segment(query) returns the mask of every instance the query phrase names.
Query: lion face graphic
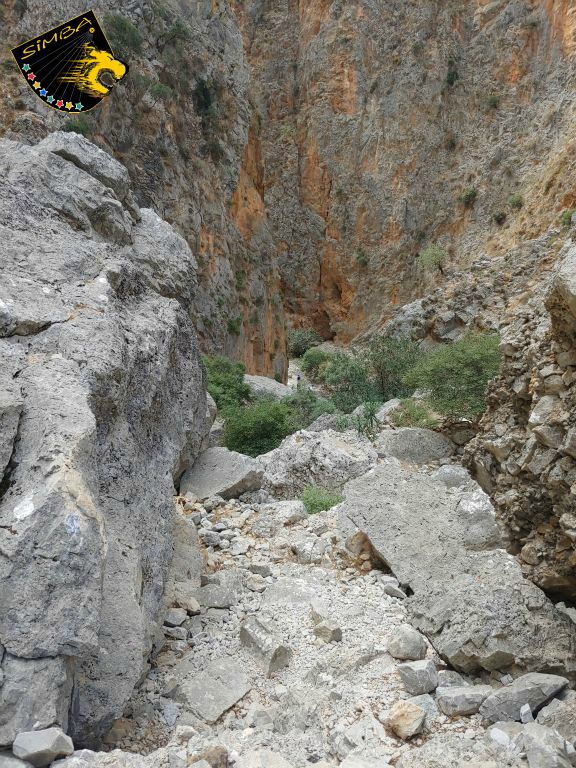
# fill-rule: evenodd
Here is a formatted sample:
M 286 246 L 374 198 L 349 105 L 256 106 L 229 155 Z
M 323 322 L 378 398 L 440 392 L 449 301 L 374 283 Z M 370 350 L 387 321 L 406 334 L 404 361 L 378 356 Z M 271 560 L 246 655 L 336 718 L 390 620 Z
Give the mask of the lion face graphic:
M 89 44 L 84 44 L 82 58 L 72 60 L 70 69 L 58 79 L 62 82 L 74 84 L 79 90 L 92 96 L 101 98 L 108 95 L 113 84 L 121 79 L 126 75 L 127 67 L 124 63 L 114 58 L 110 53 L 100 50 Z M 103 78 L 107 78 L 105 83 Z

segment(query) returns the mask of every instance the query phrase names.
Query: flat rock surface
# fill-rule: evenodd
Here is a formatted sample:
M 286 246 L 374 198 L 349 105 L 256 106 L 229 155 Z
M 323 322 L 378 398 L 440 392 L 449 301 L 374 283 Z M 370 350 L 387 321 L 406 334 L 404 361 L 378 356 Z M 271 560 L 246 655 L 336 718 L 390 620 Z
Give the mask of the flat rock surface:
M 197 459 L 193 466 L 183 475 L 179 489 L 182 494 L 190 493 L 201 499 L 205 499 L 217 495 L 227 499 L 248 492 L 257 490 L 262 486 L 263 468 L 259 460 L 230 450 L 224 447 L 214 447 L 203 452 Z
M 434 431 L 420 428 L 405 427 L 397 429 L 385 429 L 378 436 L 376 442 L 376 448 L 380 457 L 392 457 L 418 465 L 431 463 L 440 459 L 449 457 L 454 453 L 456 446 L 449 439 Z
M 489 513 L 486 497 L 462 493 L 445 488 L 424 475 L 409 471 L 390 459 L 347 485 L 341 511 L 369 540 L 377 553 L 403 585 L 408 585 L 414 594 L 407 603 L 412 623 L 426 635 L 441 656 L 463 671 L 508 669 L 531 670 L 556 668 L 576 671 L 576 626 L 557 610 L 541 590 L 523 578 L 518 562 L 503 550 L 494 548 L 495 534 L 494 512 Z

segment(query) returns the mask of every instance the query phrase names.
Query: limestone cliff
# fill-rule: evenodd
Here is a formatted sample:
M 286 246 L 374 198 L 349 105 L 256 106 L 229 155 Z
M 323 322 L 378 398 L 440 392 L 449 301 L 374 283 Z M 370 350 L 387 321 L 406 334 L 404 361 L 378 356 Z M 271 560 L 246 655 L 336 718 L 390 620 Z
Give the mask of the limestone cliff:
M 74 120 L 48 109 L 27 90 L 7 51 L 2 65 L 11 94 L 17 94 L 0 118 L 0 134 L 28 143 L 62 127 L 77 128 L 127 166 L 138 204 L 154 209 L 184 236 L 198 261 L 199 290 L 192 310 L 203 350 L 228 354 L 244 360 L 250 372 L 285 378 L 286 372 L 286 342 L 275 247 L 264 210 L 258 116 L 251 102 L 251 79 L 237 23 L 225 5 L 203 0 L 191 3 L 136 1 L 120 4 L 106 0 L 93 6 L 117 51 L 130 63 L 130 74 L 114 94 L 97 109 Z M 0 24 L 14 45 L 83 11 L 86 4 L 79 2 L 34 0 L 24 3 L 7 3 L 0 8 Z M 133 36 L 127 41 L 109 32 L 118 17 L 128 22 Z
M 0 438 L 0 745 L 10 744 L 19 731 L 61 724 L 80 744 L 94 742 L 122 712 L 134 686 L 143 675 L 161 615 L 162 599 L 173 549 L 175 517 L 174 484 L 196 457 L 207 428 L 205 386 L 195 330 L 189 313 L 197 291 L 196 262 L 186 242 L 153 211 L 136 206 L 125 168 L 85 139 L 74 134 L 56 133 L 33 147 L 1 139 L 0 145 Z

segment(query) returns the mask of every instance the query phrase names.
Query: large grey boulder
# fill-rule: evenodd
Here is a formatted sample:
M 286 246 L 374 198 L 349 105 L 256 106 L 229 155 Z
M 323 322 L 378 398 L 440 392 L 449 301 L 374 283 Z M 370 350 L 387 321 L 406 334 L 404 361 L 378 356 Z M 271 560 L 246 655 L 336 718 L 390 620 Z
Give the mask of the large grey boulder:
M 480 713 L 484 719 L 492 723 L 502 720 L 521 721 L 520 709 L 527 703 L 534 713 L 567 686 L 569 681 L 563 677 L 556 675 L 537 673 L 530 673 L 517 678 L 514 682 L 495 691 L 485 699 L 480 709 Z
M 455 445 L 447 438 L 441 434 L 427 429 L 406 427 L 398 429 L 386 429 L 379 434 L 376 443 L 376 448 L 380 457 L 391 457 L 418 465 L 424 465 L 441 459 L 450 457 L 455 451 Z
M 339 507 L 344 524 L 352 524 L 368 537 L 376 553 L 392 571 L 401 583 L 410 587 L 414 594 L 406 602 L 411 623 L 426 635 L 439 654 L 459 671 L 468 672 L 480 669 L 536 671 L 540 669 L 576 672 L 576 626 L 568 617 L 559 612 L 541 590 L 524 578 L 516 560 L 501 549 L 480 548 L 494 546 L 494 530 L 491 517 L 487 517 L 484 498 L 482 504 L 470 503 L 472 497 L 447 489 L 423 474 L 404 468 L 392 459 L 344 486 L 345 502 Z
M 405 660 L 421 660 L 425 658 L 427 651 L 427 647 L 426 640 L 419 632 L 409 625 L 402 625 L 394 630 L 388 642 L 387 647 L 388 653 L 396 659 Z
M 562 699 L 555 698 L 540 710 L 536 719 L 538 723 L 552 728 L 562 735 L 565 739 L 572 742 L 576 748 L 576 691 L 571 690 L 563 692 Z
M 74 746 L 72 740 L 59 728 L 54 727 L 46 729 L 19 733 L 15 739 L 12 748 L 14 755 L 30 763 L 38 768 L 49 765 L 58 758 L 67 756 L 74 752 Z
M 186 307 L 192 306 L 196 287 L 196 262 L 186 242 L 152 211 L 137 211 L 130 194 L 126 169 L 82 137 L 58 132 L 34 147 L 0 140 L 0 235 L 3 244 L 0 265 L 0 496 L 0 639 L 6 650 L 1 660 L 4 682 L 0 695 L 0 745 L 11 744 L 18 732 L 58 724 L 83 743 L 95 742 L 121 713 L 144 669 L 162 614 L 162 594 L 172 555 L 175 513 L 174 484 L 196 456 L 205 433 L 206 406 L 202 368 L 195 331 Z
M 193 665 L 188 659 L 181 662 L 174 668 L 174 673 L 178 681 L 177 698 L 185 703 L 190 710 L 198 717 L 211 724 L 216 722 L 223 714 L 247 694 L 251 688 L 249 679 L 239 662 L 231 658 L 214 659 L 202 672 L 194 673 Z
M 506 752 L 506 757 L 502 760 L 502 750 L 498 745 L 463 738 L 459 735 L 435 735 L 428 740 L 425 745 L 420 748 L 411 750 L 403 754 L 397 764 L 397 768 L 464 768 L 505 768 L 528 768 L 526 761 L 522 758 L 517 750 Z
M 244 381 L 250 388 L 253 394 L 257 397 L 272 397 L 280 399 L 294 394 L 294 389 L 271 378 L 245 374 Z
M 452 717 L 456 716 L 469 715 L 477 713 L 485 699 L 494 691 L 489 685 L 478 685 L 476 686 L 450 686 L 446 688 L 438 688 L 436 692 L 436 698 L 439 709 L 445 714 Z
M 377 462 L 377 454 L 370 442 L 356 432 L 352 431 L 341 433 L 330 430 L 318 432 L 300 431 L 286 438 L 278 448 L 260 458 L 266 467 L 262 487 L 278 498 L 290 499 L 299 496 L 308 484 L 331 488 L 338 488 L 351 479 L 362 475 Z
M 227 499 L 236 497 L 244 493 L 260 489 L 264 472 L 263 466 L 259 460 L 230 450 L 224 447 L 215 447 L 207 450 L 202 453 L 191 468 L 183 475 L 180 486 L 180 493 L 184 495 L 190 493 L 201 499 L 205 499 L 217 495 Z

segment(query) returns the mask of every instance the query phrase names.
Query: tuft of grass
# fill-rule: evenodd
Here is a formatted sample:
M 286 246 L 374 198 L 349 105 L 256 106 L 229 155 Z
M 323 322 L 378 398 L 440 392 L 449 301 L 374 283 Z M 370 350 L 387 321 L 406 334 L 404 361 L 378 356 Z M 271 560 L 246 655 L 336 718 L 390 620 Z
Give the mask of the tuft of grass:
M 496 95 L 497 94 L 493 94 L 488 97 L 487 102 L 487 106 L 491 109 L 497 110 L 500 105 L 500 96 Z
M 509 196 L 508 200 L 508 204 L 512 209 L 518 210 L 523 207 L 524 203 L 523 197 L 520 194 L 516 193 Z
M 561 220 L 562 226 L 566 227 L 570 227 L 572 223 L 572 216 L 576 213 L 576 209 L 568 209 L 563 211 L 561 215 Z
M 343 501 L 344 497 L 338 492 L 317 486 L 307 486 L 300 497 L 304 505 L 308 514 L 313 514 L 330 509 Z
M 400 427 L 417 427 L 431 429 L 437 426 L 438 420 L 434 415 L 430 406 L 426 401 L 419 401 L 411 399 L 405 399 L 401 401 L 401 405 L 390 414 L 390 419 L 395 426 Z
M 364 268 L 368 266 L 369 262 L 369 257 L 363 249 L 359 249 L 356 255 L 356 261 L 359 266 Z
M 502 226 L 505 222 L 507 218 L 507 216 L 506 212 L 502 211 L 498 211 L 493 216 L 494 220 L 497 225 Z

